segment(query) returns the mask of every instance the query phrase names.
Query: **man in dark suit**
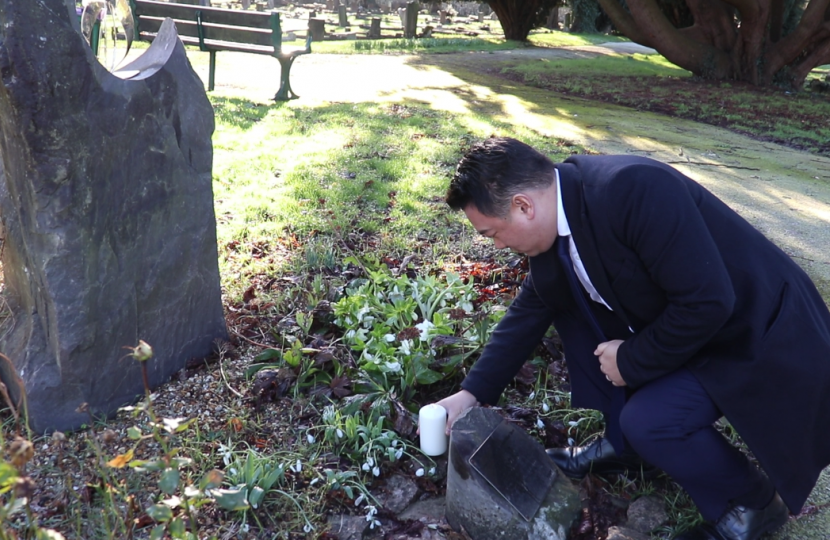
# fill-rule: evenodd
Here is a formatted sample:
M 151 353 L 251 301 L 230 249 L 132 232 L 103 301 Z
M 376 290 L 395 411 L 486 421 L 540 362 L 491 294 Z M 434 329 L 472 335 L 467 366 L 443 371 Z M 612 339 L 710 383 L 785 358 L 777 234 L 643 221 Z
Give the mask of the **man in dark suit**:
M 692 497 L 706 522 L 678 537 L 687 540 L 752 540 L 783 525 L 790 511 L 798 513 L 830 457 L 830 314 L 810 279 L 788 256 L 711 193 L 673 168 L 649 159 L 629 156 L 573 156 L 557 166 L 534 149 L 514 139 L 492 138 L 474 146 L 460 162 L 445 199 L 452 208 L 463 210 L 476 230 L 500 247 L 529 255 L 530 273 L 459 392 L 439 402 L 447 409 L 449 426 L 462 411 L 480 402 L 494 404 L 552 323 L 562 339 L 570 378 L 573 407 L 601 409 L 606 421 L 605 436 L 585 447 L 549 450 L 550 457 L 570 477 L 657 468 L 672 476 Z M 750 448 L 763 470 L 756 467 L 712 426 L 724 415 Z

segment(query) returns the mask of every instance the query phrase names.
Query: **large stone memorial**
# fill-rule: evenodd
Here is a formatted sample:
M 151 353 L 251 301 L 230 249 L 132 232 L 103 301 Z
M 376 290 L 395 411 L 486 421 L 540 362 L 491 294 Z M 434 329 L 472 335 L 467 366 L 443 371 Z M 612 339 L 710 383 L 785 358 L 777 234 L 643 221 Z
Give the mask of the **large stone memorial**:
M 0 339 L 0 350 L 5 356 L 0 371 L 15 404 L 26 407 L 31 427 L 38 431 L 75 428 L 90 419 L 76 410 L 84 401 L 92 414 L 105 416 L 144 393 L 140 368 L 123 347 L 135 346 L 140 338 L 152 346 L 156 356 L 148 363 L 150 384 L 157 386 L 183 367 L 188 358 L 208 356 L 215 340 L 227 338 L 221 302 L 212 189 L 212 153 L 213 111 L 202 84 L 190 65 L 171 21 L 165 22 L 157 40 L 136 62 L 114 75 L 98 63 L 79 31 L 73 2 L 61 0 L 0 0 L 0 211 L 4 240 L 2 258 L 8 326 Z
M 463 530 L 474 540 L 565 540 L 575 519 L 581 514 L 581 502 L 576 489 L 570 480 L 559 471 L 539 443 L 519 428 L 505 420 L 495 410 L 476 407 L 466 411 L 453 424 L 450 437 L 446 497 L 446 517 L 450 525 L 457 530 Z

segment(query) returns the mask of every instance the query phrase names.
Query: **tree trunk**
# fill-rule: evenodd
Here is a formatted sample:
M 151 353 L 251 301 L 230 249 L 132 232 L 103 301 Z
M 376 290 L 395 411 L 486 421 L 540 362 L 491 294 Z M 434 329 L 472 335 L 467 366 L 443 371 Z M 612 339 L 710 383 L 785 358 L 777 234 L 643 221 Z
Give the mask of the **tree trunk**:
M 628 12 L 621 4 L 621 0 L 598 0 L 618 30 L 634 41 L 654 48 L 673 63 L 699 76 L 714 79 L 736 79 L 758 85 L 784 83 L 798 89 L 812 68 L 830 62 L 830 0 L 810 0 L 796 25 L 791 24 L 798 16 L 798 7 L 782 0 L 685 0 L 695 24 L 686 28 L 678 29 L 661 9 L 658 0 L 627 0 Z
M 507 40 L 526 41 L 530 30 L 544 24 L 545 18 L 551 7 L 557 4 L 557 0 L 487 0 L 488 4 L 497 15 Z

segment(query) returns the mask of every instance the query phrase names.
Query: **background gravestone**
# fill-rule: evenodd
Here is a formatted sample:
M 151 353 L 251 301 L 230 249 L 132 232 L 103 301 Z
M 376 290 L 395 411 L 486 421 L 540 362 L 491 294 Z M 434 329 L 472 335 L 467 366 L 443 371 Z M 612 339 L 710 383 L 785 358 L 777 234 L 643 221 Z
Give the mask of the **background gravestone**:
M 0 351 L 5 355 L 0 372 L 17 404 L 25 393 L 31 427 L 38 431 L 75 428 L 89 419 L 75 410 L 84 401 L 92 414 L 107 415 L 144 392 L 139 367 L 123 348 L 144 339 L 154 348 L 155 356 L 148 365 L 151 385 L 157 386 L 183 367 L 187 359 L 209 355 L 215 340 L 227 338 L 221 302 L 212 189 L 212 154 L 213 110 L 169 20 L 150 49 L 121 75 L 135 78 L 127 81 L 108 72 L 99 64 L 77 29 L 74 2 L 61 0 L 0 0 L 0 209 L 4 242 L 2 256 L 6 300 L 11 311 L 0 341 Z
M 577 490 L 569 479 L 558 470 L 539 443 L 519 428 L 505 420 L 495 410 L 475 407 L 464 412 L 453 424 L 450 437 L 446 495 L 446 519 L 455 530 L 464 530 L 474 540 L 565 540 L 574 521 L 581 514 L 581 503 Z M 487 459 L 476 458 L 483 454 L 489 455 Z

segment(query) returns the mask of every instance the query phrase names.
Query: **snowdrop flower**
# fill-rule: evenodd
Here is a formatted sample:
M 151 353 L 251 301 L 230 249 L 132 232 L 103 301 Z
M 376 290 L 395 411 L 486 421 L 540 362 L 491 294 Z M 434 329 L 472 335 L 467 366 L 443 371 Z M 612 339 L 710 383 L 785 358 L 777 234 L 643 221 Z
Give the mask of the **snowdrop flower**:
M 372 465 L 373 467 L 375 463 L 373 457 L 368 457 L 366 463 L 371 467 Z
M 363 471 L 368 472 L 370 469 L 371 468 L 369 464 L 368 463 L 364 463 L 361 468 L 362 468 Z
M 395 452 L 395 460 L 400 460 L 403 454 L 403 448 L 399 449 Z
M 466 301 L 460 303 L 459 306 L 462 309 L 467 313 L 471 313 L 473 310 L 473 306 L 471 302 Z
M 533 400 L 535 398 L 536 394 L 535 390 L 534 392 L 530 392 L 532 393 L 528 396 L 528 400 Z
M 385 365 L 388 370 L 393 373 L 397 373 L 401 371 L 401 366 L 399 362 L 386 362 Z
M 544 428 L 545 426 L 542 420 L 540 420 L 542 419 L 537 417 L 536 427 L 540 429 Z
M 376 467 L 373 467 L 372 472 L 375 477 L 378 477 L 380 474 L 380 469 L 378 466 L 374 466 Z
M 372 519 L 370 525 L 370 529 L 374 529 L 377 525 L 378 528 L 381 524 L 380 521 L 376 519 Z
M 233 453 L 230 447 L 230 440 L 227 447 L 220 443 L 219 450 L 222 455 L 223 463 L 227 466 L 229 465 L 233 457 Z
M 241 530 L 246 533 L 249 532 L 249 526 L 247 523 L 243 523 L 241 527 Z
M 305 533 L 308 533 L 312 531 L 313 529 L 313 527 L 309 524 L 307 523 L 304 527 L 303 529 Z
M 312 486 L 316 484 L 320 479 L 319 477 L 312 480 L 309 485 Z
M 346 332 L 344 336 L 347 339 L 353 339 L 356 333 L 355 330 L 351 329 Z
M 399 441 L 397 439 L 393 439 L 390 444 L 390 446 L 394 448 L 398 446 L 397 445 Z
M 415 473 L 417 477 L 421 477 L 424 476 L 425 472 L 423 468 L 418 468 Z
M 542 407 L 543 414 L 544 413 L 548 413 L 550 410 L 550 406 L 546 403 L 548 402 L 543 402 Z
M 323 411 L 322 418 L 325 423 L 330 423 L 335 417 L 334 407 L 330 405 L 325 407 Z
M 344 435 L 343 431 L 339 428 L 336 429 L 336 434 L 337 438 L 343 438 Z
M 363 501 L 365 499 L 365 495 L 361 493 L 355 500 L 354 502 L 355 506 L 359 506 Z
M 412 341 L 408 339 L 406 339 L 401 342 L 400 350 L 403 354 L 407 356 L 411 354 L 411 351 Z
M 427 320 L 426 320 L 414 326 L 420 331 L 420 341 L 426 341 L 428 337 L 429 330 L 434 327 L 434 324 Z
M 396 339 L 394 334 L 391 333 L 389 334 L 384 335 L 384 340 L 389 343 L 396 341 L 394 340 Z
M 236 475 L 237 473 L 237 469 L 233 467 L 232 466 L 229 470 L 229 471 L 231 474 L 232 475 Z
M 367 513 L 366 516 L 367 521 L 369 521 L 375 516 L 377 512 L 377 508 L 375 506 L 371 505 L 367 505 L 366 508 Z
M 575 442 L 573 438 L 568 438 L 568 446 L 574 446 L 575 444 Z
M 302 466 L 301 462 L 298 458 L 295 464 L 289 468 L 294 472 L 297 473 L 301 472 L 302 468 Z
M 569 421 L 568 424 L 572 427 L 576 427 L 578 424 L 578 422 L 576 421 Z
M 307 440 L 309 444 L 313 444 L 315 441 L 315 439 L 313 435 L 309 434 L 307 434 Z

